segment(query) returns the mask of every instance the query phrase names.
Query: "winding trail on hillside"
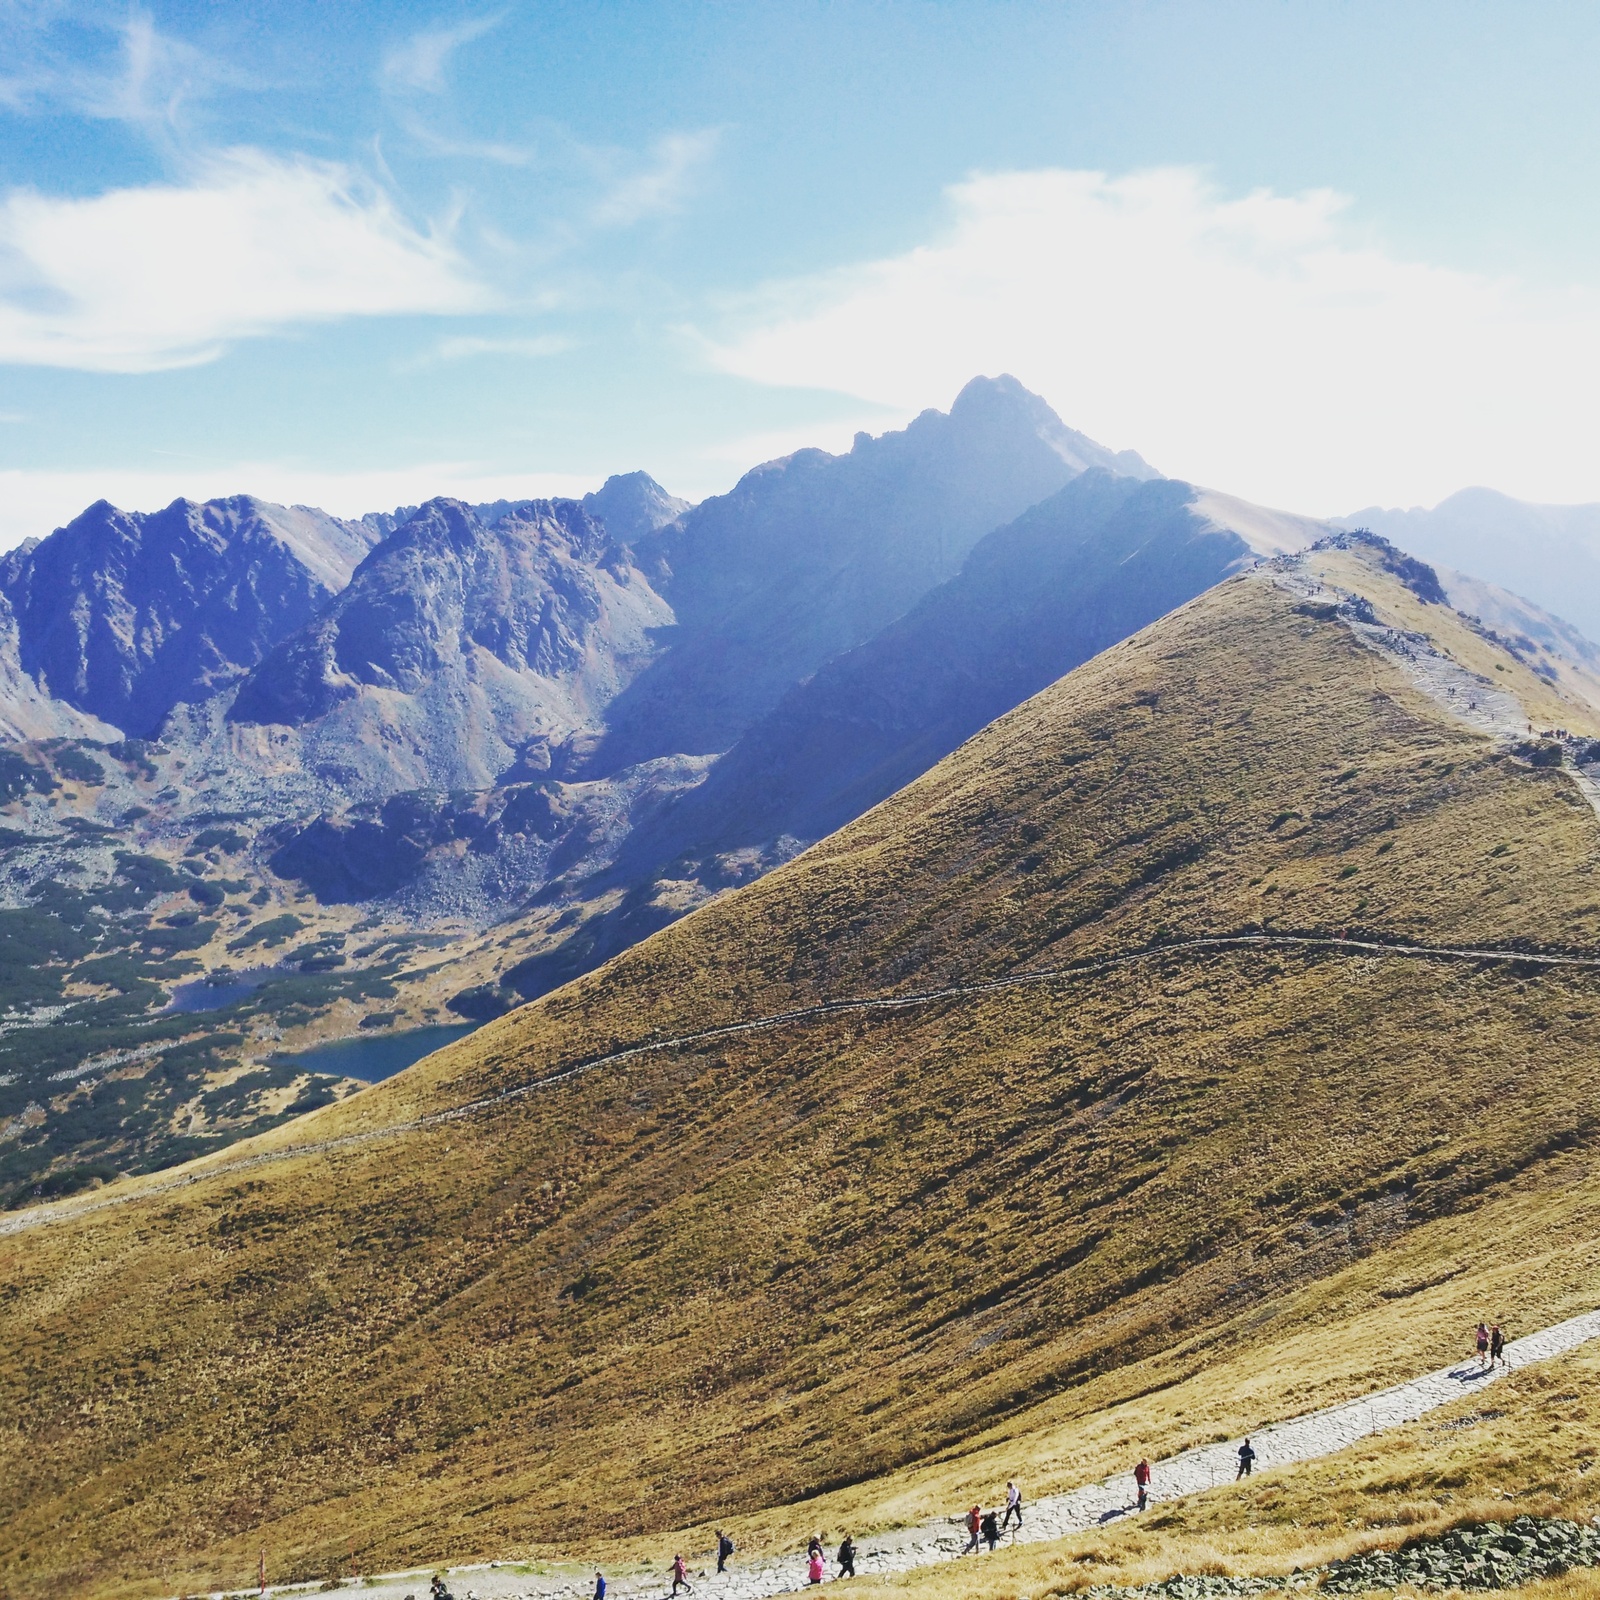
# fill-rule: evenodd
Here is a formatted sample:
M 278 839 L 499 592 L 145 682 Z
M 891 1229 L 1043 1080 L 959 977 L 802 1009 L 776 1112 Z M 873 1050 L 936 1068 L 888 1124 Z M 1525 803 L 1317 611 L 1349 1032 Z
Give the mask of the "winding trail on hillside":
M 1251 1435 L 1257 1473 L 1333 1454 L 1370 1436 L 1407 1423 L 1485 1389 L 1508 1374 L 1562 1355 L 1600 1336 L 1600 1311 L 1592 1311 L 1553 1325 L 1507 1345 L 1503 1366 L 1484 1371 L 1476 1357 L 1338 1405 L 1262 1426 Z M 1113 1477 L 1026 1503 L 1023 1527 L 1004 1540 L 1002 1546 L 1040 1542 L 1109 1526 L 1135 1515 L 1131 1457 Z M 858 1539 L 858 1574 L 888 1576 L 959 1559 L 966 1538 L 958 1515 Z M 727 1574 L 700 1576 L 696 1569 L 709 1571 L 712 1557 L 690 1557 L 696 1593 L 703 1600 L 761 1600 L 810 1588 L 801 1552 L 752 1559 L 740 1553 Z M 538 1574 L 485 1564 L 451 1568 L 452 1591 L 459 1599 L 473 1593 L 481 1600 L 558 1600 L 589 1595 L 592 1580 L 574 1564 L 568 1571 Z M 1234 1481 L 1240 1440 L 1233 1438 L 1187 1450 L 1153 1464 L 1152 1505 L 1223 1487 Z M 427 1569 L 366 1579 L 361 1592 L 373 1600 L 421 1600 Z M 610 1576 L 610 1592 L 618 1596 L 662 1595 L 666 1586 L 659 1571 L 648 1575 Z M 667 1565 L 673 1535 L 663 1535 L 661 1569 Z M 999 1499 L 997 1484 L 985 1504 Z M 829 1577 L 835 1572 L 830 1546 Z
M 232 1158 L 202 1157 L 197 1165 L 121 1194 L 99 1195 L 88 1203 L 67 1201 L 32 1208 L 0 1220 L 0 1237 L 74 1219 L 109 1207 L 158 1196 L 196 1183 L 297 1157 L 351 1148 L 459 1121 L 636 1058 L 851 1014 L 911 1009 L 954 1000 L 1089 978 L 1139 963 L 1235 949 L 1307 950 L 1335 955 L 1600 971 L 1600 957 L 1469 946 L 1442 946 L 1259 932 L 1208 936 L 1148 946 L 1109 957 L 901 994 L 825 1001 L 666 1038 L 639 1042 L 456 1106 L 402 1122 Z

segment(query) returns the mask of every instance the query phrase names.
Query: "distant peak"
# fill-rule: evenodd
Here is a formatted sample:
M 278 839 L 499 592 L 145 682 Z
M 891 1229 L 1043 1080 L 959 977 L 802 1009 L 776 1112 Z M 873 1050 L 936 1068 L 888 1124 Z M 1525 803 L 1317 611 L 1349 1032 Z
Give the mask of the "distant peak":
M 690 502 L 672 495 L 644 470 L 609 476 L 600 489 L 584 496 L 581 503 L 585 511 L 601 522 L 618 544 L 633 544 L 675 520 L 691 508 Z
M 993 378 L 984 375 L 974 376 L 959 392 L 951 407 L 951 416 L 964 407 L 992 403 L 996 400 L 1019 401 L 1041 407 L 1055 415 L 1044 399 L 1028 389 L 1010 373 L 1003 373 Z

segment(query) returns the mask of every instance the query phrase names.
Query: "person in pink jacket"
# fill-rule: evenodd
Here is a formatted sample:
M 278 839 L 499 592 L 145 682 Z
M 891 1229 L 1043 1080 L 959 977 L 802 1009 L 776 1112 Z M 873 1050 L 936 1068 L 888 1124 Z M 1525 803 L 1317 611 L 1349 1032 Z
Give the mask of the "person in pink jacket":
M 825 1567 L 824 1559 L 820 1548 L 814 1548 L 810 1555 L 808 1565 L 808 1574 L 809 1582 L 813 1584 L 821 1583 L 824 1579 Z

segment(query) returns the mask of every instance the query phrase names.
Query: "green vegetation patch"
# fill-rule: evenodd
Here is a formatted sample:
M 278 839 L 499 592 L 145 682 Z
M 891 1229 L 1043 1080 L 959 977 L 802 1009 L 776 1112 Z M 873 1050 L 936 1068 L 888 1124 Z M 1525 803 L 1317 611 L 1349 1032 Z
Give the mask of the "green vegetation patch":
M 230 942 L 227 947 L 232 952 L 238 952 L 258 945 L 270 948 L 280 945 L 302 930 L 306 925 L 303 919 L 291 913 L 287 913 L 258 924 Z

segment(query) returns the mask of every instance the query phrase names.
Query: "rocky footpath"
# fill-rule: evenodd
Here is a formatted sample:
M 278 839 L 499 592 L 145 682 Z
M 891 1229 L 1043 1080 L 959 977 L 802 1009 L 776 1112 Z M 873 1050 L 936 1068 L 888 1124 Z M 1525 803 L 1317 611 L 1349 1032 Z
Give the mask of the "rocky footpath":
M 1398 1552 L 1378 1551 L 1279 1577 L 1176 1576 L 1145 1587 L 1096 1586 L 1083 1592 L 1097 1600 L 1144 1596 L 1194 1600 L 1321 1588 L 1337 1594 L 1409 1586 L 1502 1588 L 1579 1565 L 1600 1565 L 1600 1529 L 1522 1516 L 1509 1524 L 1485 1524 L 1410 1542 Z M 1550 1325 L 1507 1346 L 1503 1365 L 1486 1369 L 1473 1359 L 1348 1402 L 1260 1428 L 1253 1436 L 1259 1471 L 1336 1453 L 1359 1440 L 1416 1419 L 1529 1366 L 1552 1358 L 1600 1336 L 1600 1310 Z M 1093 1530 L 1134 1515 L 1131 1472 L 1028 1502 L 1023 1527 L 1007 1537 L 1006 1545 L 1036 1543 Z M 450 1583 L 457 1600 L 581 1600 L 592 1591 L 592 1568 L 488 1563 L 452 1569 Z M 857 1573 L 884 1578 L 960 1558 L 966 1538 L 958 1516 L 858 1537 Z M 764 1600 L 809 1588 L 802 1554 L 750 1557 L 740 1551 L 732 1568 L 721 1576 L 708 1572 L 704 1557 L 691 1556 L 691 1576 L 700 1600 Z M 1152 1502 L 1171 1501 L 1233 1483 L 1239 1441 L 1228 1440 L 1193 1448 L 1156 1463 Z M 370 1600 L 418 1600 L 427 1590 L 426 1570 L 362 1579 L 361 1587 Z M 608 1573 L 610 1593 L 620 1600 L 662 1595 L 666 1555 L 655 1572 Z M 296 1592 L 288 1585 L 271 1593 Z

